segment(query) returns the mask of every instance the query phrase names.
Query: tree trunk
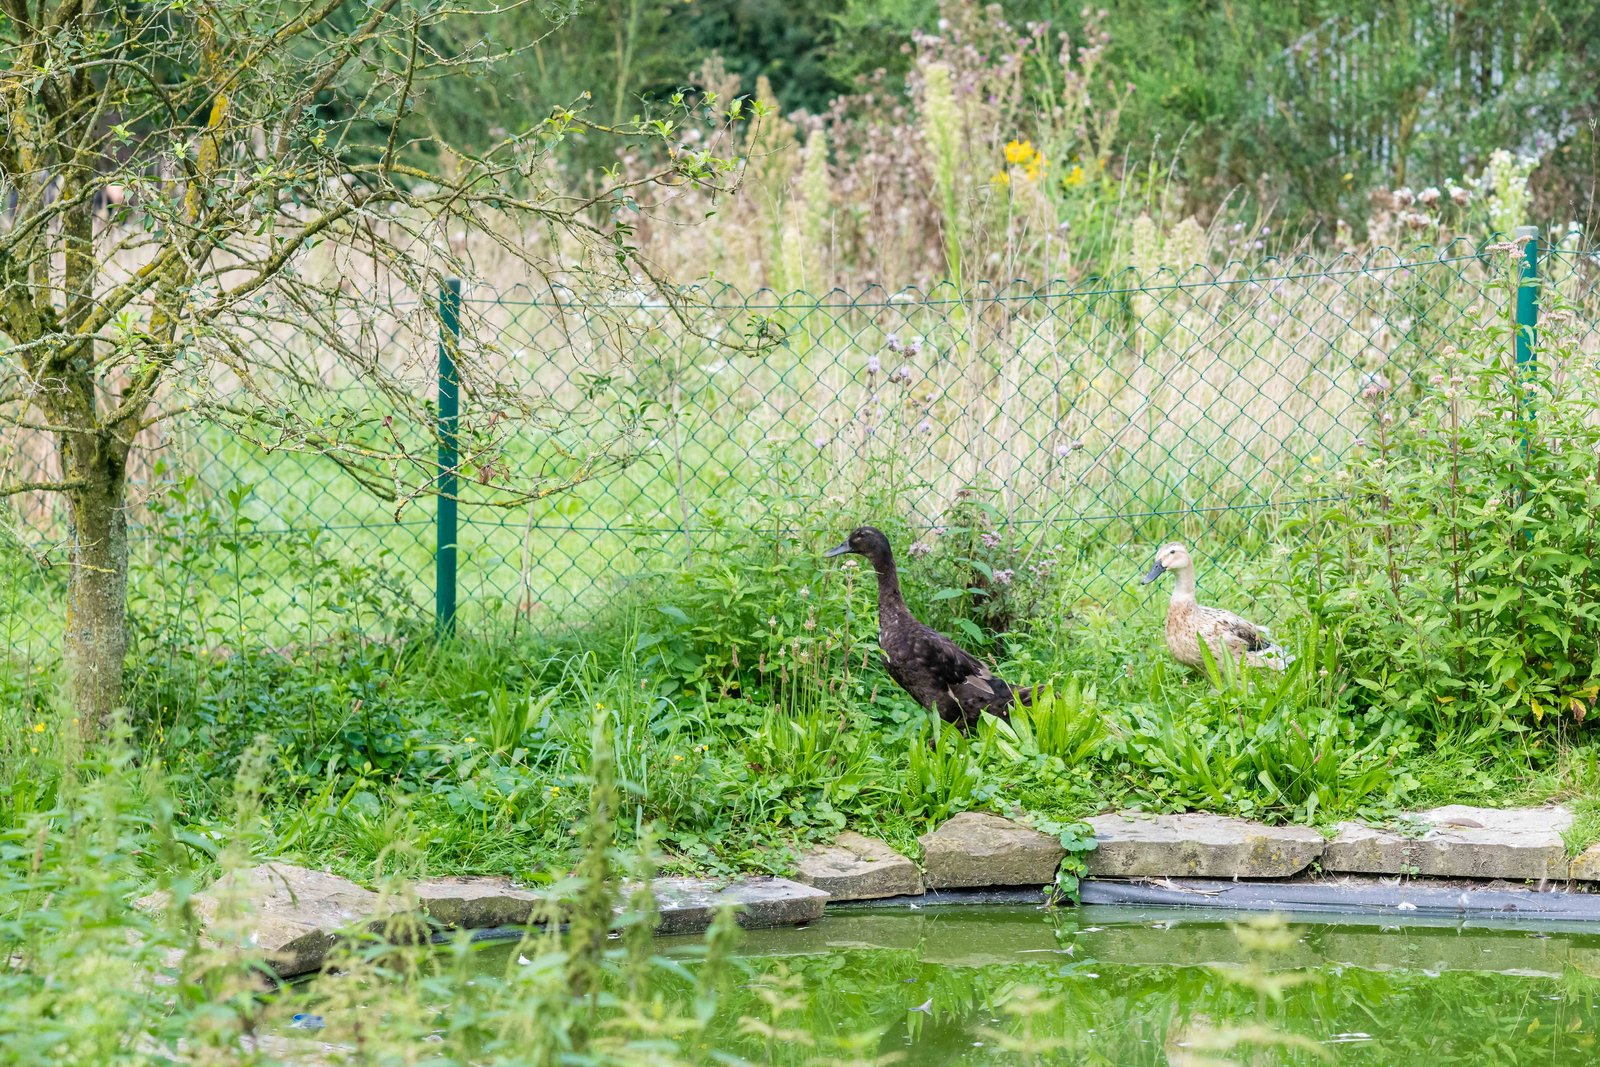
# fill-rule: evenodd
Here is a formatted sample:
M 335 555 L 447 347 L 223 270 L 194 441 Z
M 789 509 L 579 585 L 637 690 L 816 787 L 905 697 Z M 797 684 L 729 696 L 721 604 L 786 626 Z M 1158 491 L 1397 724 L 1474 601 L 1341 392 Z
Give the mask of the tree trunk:
M 103 437 L 90 448 L 88 456 L 74 455 L 75 445 L 92 435 L 82 434 L 62 443 L 64 466 L 86 484 L 68 492 L 71 546 L 65 625 L 64 655 L 71 704 L 86 739 L 102 734 L 122 702 L 125 661 L 128 645 L 126 622 L 128 559 L 126 493 L 126 449 Z

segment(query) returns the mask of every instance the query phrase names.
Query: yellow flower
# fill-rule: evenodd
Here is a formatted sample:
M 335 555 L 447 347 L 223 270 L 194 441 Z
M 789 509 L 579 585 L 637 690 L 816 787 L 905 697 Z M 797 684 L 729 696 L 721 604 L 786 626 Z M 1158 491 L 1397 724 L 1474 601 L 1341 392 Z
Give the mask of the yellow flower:
M 1085 178 L 1085 174 L 1081 165 L 1075 165 L 1072 169 L 1063 179 L 1064 184 L 1068 186 L 1074 186 L 1082 184 Z
M 684 757 L 680 754 L 675 754 L 673 757 L 674 761 L 681 762 Z
M 464 743 L 470 745 L 475 743 L 475 737 L 469 736 L 464 739 Z
M 1022 165 L 1026 164 L 1035 157 L 1036 152 L 1030 141 L 1013 139 L 1004 147 L 1005 157 L 1009 164 Z
M 560 792 L 560 786 L 549 786 L 549 792 L 552 797 L 559 796 Z
M 1004 187 L 1010 185 L 1010 176 L 1008 172 L 1002 171 L 997 171 L 991 178 L 991 184 L 1000 187 Z
M 37 754 L 39 750 L 38 750 L 37 746 L 31 746 L 31 754 Z
M 43 733 L 46 729 L 45 723 L 39 722 L 33 725 L 33 732 L 38 733 Z
M 1041 178 L 1048 167 L 1048 160 L 1041 155 L 1034 155 L 1025 166 L 1025 175 L 1029 181 L 1037 181 Z

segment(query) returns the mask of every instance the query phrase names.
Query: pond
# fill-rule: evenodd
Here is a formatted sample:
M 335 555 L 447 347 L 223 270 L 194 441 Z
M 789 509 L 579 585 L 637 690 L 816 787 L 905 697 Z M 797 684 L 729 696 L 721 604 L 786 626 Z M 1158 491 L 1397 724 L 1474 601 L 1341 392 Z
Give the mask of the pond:
M 960 905 L 919 909 L 841 908 L 806 928 L 749 931 L 742 939 L 729 997 L 708 1037 L 711 1044 L 759 1063 L 799 1061 L 808 1043 L 837 1047 L 836 1038 L 866 1034 L 859 1063 L 896 1051 L 907 1065 L 1045 1063 L 1153 1065 L 1337 1063 L 1383 1065 L 1592 1064 L 1600 1060 L 1600 932 L 1580 926 L 1467 923 L 1424 918 L 1400 924 L 1376 916 L 1255 918 L 1200 909 L 1065 908 Z M 662 938 L 658 951 L 690 973 L 700 964 L 700 938 Z M 513 946 L 491 945 L 481 953 L 485 971 L 503 971 Z

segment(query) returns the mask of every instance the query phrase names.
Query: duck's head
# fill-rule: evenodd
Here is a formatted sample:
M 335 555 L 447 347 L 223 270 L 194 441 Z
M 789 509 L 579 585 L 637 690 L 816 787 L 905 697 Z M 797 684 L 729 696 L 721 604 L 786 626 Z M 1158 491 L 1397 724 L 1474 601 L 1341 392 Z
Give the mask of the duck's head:
M 861 526 L 852 531 L 847 540 L 842 544 L 824 553 L 827 558 L 850 553 L 863 555 L 875 564 L 892 559 L 891 547 L 887 537 L 877 528 L 869 526 Z
M 1192 560 L 1186 547 L 1180 543 L 1174 542 L 1162 546 L 1157 552 L 1154 564 L 1151 569 L 1142 580 L 1140 584 L 1148 584 L 1154 581 L 1167 571 L 1179 571 L 1192 566 Z

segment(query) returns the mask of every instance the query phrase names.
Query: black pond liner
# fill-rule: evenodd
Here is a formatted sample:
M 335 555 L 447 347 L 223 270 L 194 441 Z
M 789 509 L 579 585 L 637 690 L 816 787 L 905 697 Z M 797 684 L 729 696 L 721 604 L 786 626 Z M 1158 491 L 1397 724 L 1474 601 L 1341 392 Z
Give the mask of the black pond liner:
M 1543 929 L 1600 933 L 1600 893 L 1504 888 L 1482 888 L 1458 884 L 1308 881 L 1276 882 L 1199 879 L 1166 879 L 1156 882 L 1087 879 L 1081 885 L 1081 904 L 1086 908 L 1149 909 L 1151 919 L 1180 908 L 1213 913 L 1205 918 L 1221 918 L 1236 912 L 1274 912 L 1309 918 L 1324 916 L 1391 925 L 1438 925 L 1446 923 L 1534 924 Z M 1049 901 L 1039 886 L 930 890 L 923 895 L 828 903 L 829 912 L 869 908 L 912 909 L 983 905 L 1042 905 Z M 505 940 L 523 936 L 523 927 L 499 927 L 472 931 L 471 941 Z M 448 931 L 434 936 L 436 942 L 446 942 L 456 935 Z
M 1287 882 L 1239 881 L 1216 879 L 1164 879 L 1160 882 L 1087 879 L 1081 885 L 1081 905 L 1165 909 L 1202 909 L 1213 912 L 1279 912 L 1310 916 L 1372 916 L 1395 924 L 1431 919 L 1580 924 L 1579 929 L 1600 932 L 1600 893 L 1479 887 L 1451 884 L 1307 881 Z M 924 907 L 983 904 L 1044 904 L 1046 895 L 1035 887 L 933 890 L 924 895 L 828 904 L 829 910 L 857 907 Z

